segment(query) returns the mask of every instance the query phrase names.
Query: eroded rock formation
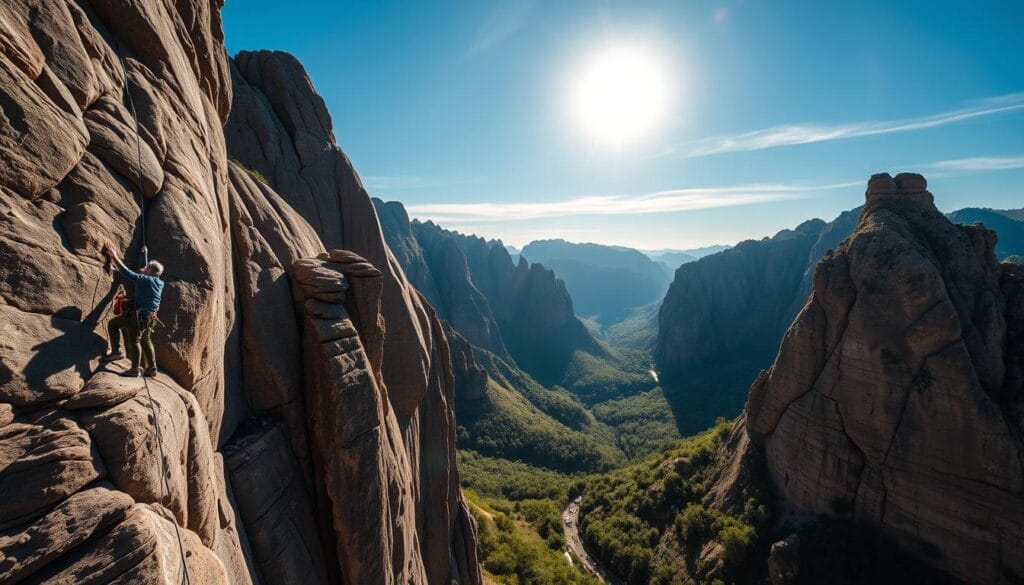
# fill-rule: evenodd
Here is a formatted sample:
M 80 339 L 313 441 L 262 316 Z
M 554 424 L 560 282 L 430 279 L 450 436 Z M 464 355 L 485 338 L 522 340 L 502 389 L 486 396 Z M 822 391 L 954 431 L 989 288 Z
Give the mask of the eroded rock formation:
M 658 341 L 655 356 L 663 381 L 673 398 L 677 417 L 685 431 L 696 432 L 707 427 L 718 416 L 733 416 L 742 408 L 751 378 L 771 364 L 786 329 L 806 303 L 812 289 L 815 268 L 819 260 L 853 233 L 863 209 L 858 207 L 841 214 L 826 224 L 816 220 L 804 223 L 793 230 L 785 230 L 770 239 L 742 242 L 734 248 L 680 267 L 662 306 L 658 327 Z M 982 223 L 997 233 L 996 259 L 1011 259 L 1024 247 L 1024 223 L 1018 220 L 1020 211 L 967 208 L 947 214 L 953 222 L 964 224 Z M 802 277 L 797 281 L 796 276 L 802 269 Z M 722 364 L 730 364 L 724 372 Z
M 874 176 L 868 184 L 867 201 L 853 235 L 817 265 L 811 297 L 786 334 L 774 364 L 754 382 L 745 411 L 745 424 L 754 449 L 764 449 L 770 474 L 785 507 L 797 513 L 846 519 L 874 528 L 929 565 L 969 582 L 1014 583 L 1024 577 L 1024 443 L 1022 439 L 1021 266 L 995 260 L 995 233 L 981 226 L 956 226 L 937 211 L 921 175 L 903 174 Z
M 995 252 L 997 259 L 1004 260 L 1012 256 L 1019 256 L 1024 255 L 1024 210 L 999 210 L 983 208 L 964 208 L 948 214 L 949 218 L 956 223 L 965 224 L 981 223 L 998 234 Z
M 224 52 L 218 2 L 13 0 L 0 6 L 0 285 L 0 484 L 0 582 L 77 581 L 179 583 L 187 567 L 193 583 L 480 583 L 474 526 L 459 493 L 455 465 L 452 373 L 445 336 L 432 310 L 410 285 L 386 246 L 371 201 L 332 135 L 330 118 L 299 63 L 283 53 L 242 54 L 234 67 Z M 99 252 L 108 240 L 134 258 L 144 239 L 153 255 L 165 261 L 167 282 L 156 340 L 162 374 L 147 385 L 100 369 L 97 360 L 106 346 L 101 327 L 116 286 Z M 228 162 L 225 134 L 233 156 L 246 166 Z

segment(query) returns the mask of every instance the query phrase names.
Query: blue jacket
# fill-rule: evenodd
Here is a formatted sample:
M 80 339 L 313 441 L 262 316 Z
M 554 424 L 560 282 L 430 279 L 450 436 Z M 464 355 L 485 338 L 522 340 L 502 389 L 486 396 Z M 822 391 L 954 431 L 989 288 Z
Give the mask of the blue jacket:
M 131 270 L 123 266 L 120 271 L 127 278 L 133 281 L 135 286 L 135 293 L 134 300 L 137 311 L 151 313 L 156 313 L 160 306 L 161 297 L 164 286 L 164 282 L 158 277 L 140 273 Z

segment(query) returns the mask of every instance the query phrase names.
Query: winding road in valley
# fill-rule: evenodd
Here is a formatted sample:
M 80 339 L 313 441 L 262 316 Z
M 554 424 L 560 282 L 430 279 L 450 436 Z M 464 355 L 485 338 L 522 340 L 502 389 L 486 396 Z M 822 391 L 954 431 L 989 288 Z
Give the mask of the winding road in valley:
M 583 543 L 578 527 L 578 522 L 580 502 L 580 497 L 571 500 L 562 512 L 562 523 L 567 547 L 579 560 L 584 569 L 603 582 L 612 585 L 622 585 L 621 581 L 610 571 L 605 568 L 599 561 L 588 553 Z

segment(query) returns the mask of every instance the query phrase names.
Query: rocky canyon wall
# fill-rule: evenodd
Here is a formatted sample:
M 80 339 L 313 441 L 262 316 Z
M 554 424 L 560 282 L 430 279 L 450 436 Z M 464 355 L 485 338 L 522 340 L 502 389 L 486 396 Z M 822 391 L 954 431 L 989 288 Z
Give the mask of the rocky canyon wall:
M 853 233 L 863 208 L 857 207 L 841 214 L 828 223 L 813 220 L 759 241 L 746 241 L 727 251 L 711 255 L 680 267 L 661 307 L 655 356 L 659 371 L 676 408 L 676 415 L 685 432 L 697 432 L 709 426 L 717 416 L 734 416 L 742 407 L 751 381 L 758 372 L 771 364 L 786 329 L 808 301 L 817 262 Z M 1024 248 L 1024 223 L 1013 219 L 1015 211 L 968 208 L 947 214 L 954 223 L 967 224 L 980 222 L 997 233 L 996 258 L 1000 260 L 1021 253 Z
M 781 337 L 799 307 L 792 308 L 803 275 L 818 259 L 810 257 L 827 223 L 811 219 L 792 230 L 784 230 L 773 237 L 757 241 L 745 241 L 730 249 L 681 266 L 662 303 L 658 318 L 658 336 L 653 357 L 682 432 L 695 433 L 709 427 L 718 416 L 734 416 L 741 410 L 750 382 L 760 370 L 770 364 Z
M 745 426 L 753 449 L 764 451 L 768 472 L 785 508 L 802 516 L 837 518 L 875 529 L 921 561 L 966 582 L 1017 583 L 1024 577 L 1024 472 L 1022 358 L 1022 266 L 995 260 L 995 233 L 981 226 L 957 226 L 938 212 L 920 174 L 874 175 L 868 185 L 866 203 L 852 236 L 816 266 L 810 298 L 786 334 L 774 364 L 754 382 L 745 410 Z
M 522 258 L 516 264 L 500 242 L 447 230 L 431 222 L 410 221 L 400 202 L 377 202 L 385 233 L 391 247 L 401 250 L 402 265 L 413 278 L 412 282 L 438 308 L 440 315 L 471 343 L 514 363 L 542 383 L 548 385 L 561 384 L 576 350 L 603 357 L 606 353 L 575 314 L 572 300 L 564 284 L 551 270 Z
M 241 54 L 233 64 L 224 53 L 218 2 L 13 0 L 0 6 L 0 300 L 0 501 L 0 582 L 80 581 L 178 583 L 187 569 L 193 583 L 480 583 L 474 526 L 459 492 L 454 443 L 453 384 L 447 342 L 433 310 L 409 284 L 384 242 L 372 203 L 334 139 L 329 115 L 298 61 L 281 53 Z M 167 283 L 156 340 L 161 376 L 144 381 L 116 376 L 96 361 L 106 346 L 104 323 L 117 284 L 99 253 L 107 240 L 136 259 L 144 233 L 151 254 L 165 262 Z

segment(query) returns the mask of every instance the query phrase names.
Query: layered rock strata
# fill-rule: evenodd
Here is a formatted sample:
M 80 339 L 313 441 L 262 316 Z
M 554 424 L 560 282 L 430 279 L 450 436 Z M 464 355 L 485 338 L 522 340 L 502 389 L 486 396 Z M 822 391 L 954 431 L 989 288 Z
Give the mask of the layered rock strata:
M 774 364 L 754 382 L 745 411 L 746 429 L 755 448 L 764 450 L 770 475 L 786 508 L 802 514 L 838 517 L 877 529 L 929 565 L 969 582 L 1012 583 L 1024 578 L 1024 450 L 1022 439 L 1021 332 L 1021 271 L 1018 265 L 995 261 L 995 233 L 983 227 L 954 225 L 937 211 L 922 176 L 876 174 L 868 184 L 867 201 L 853 235 L 817 265 L 811 297 L 786 334 Z

